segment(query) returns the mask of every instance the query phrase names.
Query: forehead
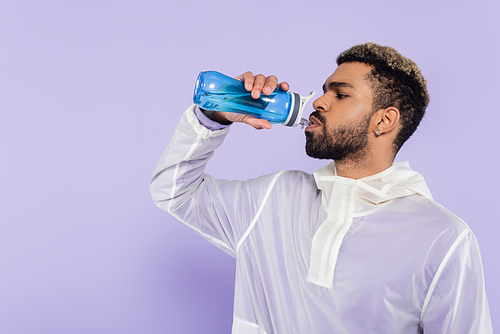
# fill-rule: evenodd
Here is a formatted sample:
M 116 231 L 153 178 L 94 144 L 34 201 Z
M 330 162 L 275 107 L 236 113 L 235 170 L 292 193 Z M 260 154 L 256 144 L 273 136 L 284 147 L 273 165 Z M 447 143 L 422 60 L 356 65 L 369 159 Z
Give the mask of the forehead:
M 367 90 L 371 92 L 371 90 L 367 76 L 372 71 L 372 67 L 366 64 L 358 62 L 354 62 L 350 63 L 344 63 L 338 66 L 334 73 L 329 77 L 327 79 L 325 83 L 326 88 L 332 82 L 338 82 L 347 83 L 351 85 L 358 90 L 363 91 Z

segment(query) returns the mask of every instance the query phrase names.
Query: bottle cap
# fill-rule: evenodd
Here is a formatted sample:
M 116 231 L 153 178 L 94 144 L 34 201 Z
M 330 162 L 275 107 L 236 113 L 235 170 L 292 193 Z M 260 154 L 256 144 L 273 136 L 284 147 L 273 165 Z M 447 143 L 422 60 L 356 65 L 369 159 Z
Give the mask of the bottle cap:
M 281 124 L 292 127 L 296 126 L 300 123 L 303 111 L 307 102 L 315 95 L 316 91 L 312 91 L 309 95 L 305 97 L 293 92 L 288 92 L 291 96 L 291 105 L 287 120 Z

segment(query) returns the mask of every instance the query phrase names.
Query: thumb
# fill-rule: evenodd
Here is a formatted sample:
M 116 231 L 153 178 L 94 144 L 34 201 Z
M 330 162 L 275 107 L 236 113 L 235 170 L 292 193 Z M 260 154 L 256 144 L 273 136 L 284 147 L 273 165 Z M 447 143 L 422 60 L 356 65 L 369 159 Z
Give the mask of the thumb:
M 265 129 L 271 129 L 271 125 L 270 122 L 264 119 L 260 119 L 249 115 L 242 115 L 240 122 L 247 124 L 253 127 L 258 130 Z

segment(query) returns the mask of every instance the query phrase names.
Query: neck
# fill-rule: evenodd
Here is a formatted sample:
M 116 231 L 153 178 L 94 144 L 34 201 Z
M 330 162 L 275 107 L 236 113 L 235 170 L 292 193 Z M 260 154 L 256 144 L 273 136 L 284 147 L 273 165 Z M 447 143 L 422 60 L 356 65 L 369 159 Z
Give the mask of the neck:
M 393 158 L 386 158 L 378 157 L 378 160 L 372 156 L 366 156 L 362 159 L 349 159 L 335 160 L 335 164 L 336 170 L 337 175 L 347 178 L 356 179 L 360 179 L 372 175 L 379 173 L 392 166 L 393 162 Z

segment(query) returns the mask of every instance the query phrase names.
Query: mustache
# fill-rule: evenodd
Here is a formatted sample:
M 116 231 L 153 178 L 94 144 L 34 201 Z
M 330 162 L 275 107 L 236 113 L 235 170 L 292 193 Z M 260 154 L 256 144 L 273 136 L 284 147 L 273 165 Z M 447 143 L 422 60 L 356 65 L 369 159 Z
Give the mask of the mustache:
M 315 111 L 310 114 L 310 118 L 312 116 L 316 118 L 318 120 L 323 124 L 327 123 L 325 118 L 322 114 L 322 113 L 318 111 Z

